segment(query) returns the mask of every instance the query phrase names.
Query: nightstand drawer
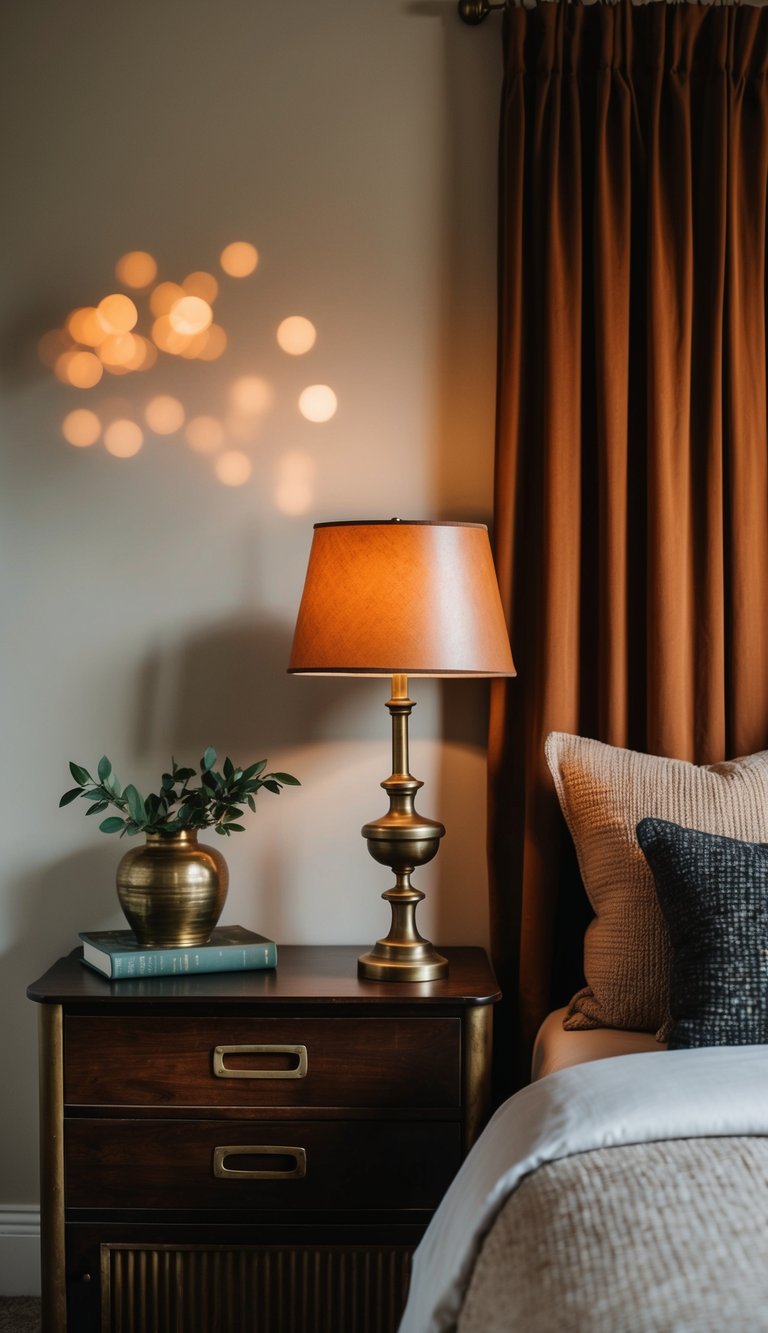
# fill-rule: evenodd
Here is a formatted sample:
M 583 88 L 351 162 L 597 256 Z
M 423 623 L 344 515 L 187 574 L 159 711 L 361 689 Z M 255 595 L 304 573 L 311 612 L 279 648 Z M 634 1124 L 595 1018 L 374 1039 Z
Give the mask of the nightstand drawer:
M 280 1210 L 402 1210 L 435 1208 L 461 1162 L 461 1134 L 458 1122 L 159 1121 L 95 1120 L 80 1118 L 65 1122 L 65 1173 L 67 1204 L 72 1208 L 207 1210 L 216 1209 Z
M 85 1016 L 74 1015 L 65 1020 L 65 1103 L 70 1106 L 152 1106 L 156 1114 L 178 1106 L 222 1107 L 410 1107 L 454 1108 L 460 1106 L 460 1020 L 455 1018 L 296 1018 Z

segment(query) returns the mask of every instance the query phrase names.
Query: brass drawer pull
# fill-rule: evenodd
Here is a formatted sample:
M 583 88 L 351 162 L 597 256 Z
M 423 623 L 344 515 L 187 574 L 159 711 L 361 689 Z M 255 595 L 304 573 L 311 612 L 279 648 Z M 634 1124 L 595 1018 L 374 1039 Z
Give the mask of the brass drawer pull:
M 300 1179 L 306 1177 L 307 1165 L 306 1150 L 302 1147 L 263 1145 L 228 1145 L 215 1147 L 213 1157 L 213 1174 L 218 1178 L 261 1179 Z M 265 1156 L 270 1158 L 287 1157 L 292 1160 L 294 1166 L 282 1169 L 242 1169 L 230 1168 L 225 1165 L 226 1159 L 231 1156 Z
M 308 1069 L 307 1049 L 305 1045 L 275 1044 L 257 1044 L 253 1045 L 219 1045 L 214 1048 L 213 1057 L 213 1073 L 217 1078 L 265 1079 L 300 1079 L 306 1077 Z M 233 1067 L 225 1065 L 225 1056 L 244 1054 L 282 1054 L 296 1057 L 298 1063 L 292 1068 L 283 1070 L 242 1068 Z

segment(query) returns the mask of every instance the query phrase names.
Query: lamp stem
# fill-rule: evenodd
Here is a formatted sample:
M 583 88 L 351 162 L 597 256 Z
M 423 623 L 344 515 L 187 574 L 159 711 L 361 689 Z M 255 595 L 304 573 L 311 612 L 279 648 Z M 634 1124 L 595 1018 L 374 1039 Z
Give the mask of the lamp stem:
M 408 677 L 404 674 L 395 674 L 392 678 L 392 691 L 388 706 L 392 719 L 392 776 L 409 776 L 409 743 L 408 720 L 414 704 L 408 697 Z M 393 705 L 400 705 L 396 709 Z
M 392 775 L 381 784 L 389 796 L 390 806 L 387 815 L 364 826 L 362 830 L 370 853 L 376 860 L 392 869 L 396 878 L 395 884 L 381 895 L 391 906 L 392 920 L 388 935 L 358 960 L 359 976 L 380 980 L 423 981 L 447 976 L 448 963 L 419 932 L 415 920 L 416 907 L 425 896 L 410 883 L 410 876 L 414 869 L 429 862 L 435 855 L 445 830 L 442 824 L 419 815 L 414 808 L 415 795 L 423 784 L 409 773 L 408 722 L 414 703 L 408 696 L 408 675 L 399 673 L 392 676 L 392 692 L 387 704 L 392 720 Z

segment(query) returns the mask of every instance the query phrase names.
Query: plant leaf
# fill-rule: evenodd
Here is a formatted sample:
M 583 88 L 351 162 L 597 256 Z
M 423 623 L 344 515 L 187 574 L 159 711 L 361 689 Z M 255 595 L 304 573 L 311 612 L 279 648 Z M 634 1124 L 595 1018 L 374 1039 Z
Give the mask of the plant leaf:
M 117 816 L 111 816 L 101 822 L 99 826 L 100 830 L 106 833 L 112 833 L 124 830 L 125 821 Z
M 145 823 L 147 818 L 146 811 L 142 797 L 136 788 L 133 784 L 129 784 L 125 789 L 124 793 L 132 820 L 138 825 Z
M 262 772 L 266 766 L 267 760 L 265 759 L 251 765 L 243 771 L 242 777 L 245 779 L 250 779 L 256 776 Z
M 212 747 L 210 746 L 206 748 L 201 760 L 201 768 L 206 771 L 210 771 L 216 762 L 217 756 L 217 751 Z
M 60 808 L 69 804 L 81 795 L 82 788 L 78 787 L 69 790 L 62 796 L 59 802 L 59 808 Z
M 270 779 L 265 779 L 261 785 L 271 792 L 279 795 L 281 788 L 279 783 Z
M 71 761 L 69 764 L 70 771 L 73 777 L 81 786 L 85 786 L 91 784 L 93 780 L 87 770 Z
M 148 819 L 152 822 L 157 818 L 160 807 L 160 799 L 155 793 L 149 793 L 145 800 L 145 808 Z
M 238 823 L 234 822 L 227 822 L 224 826 L 227 833 L 235 831 L 245 831 L 244 826 Z
M 86 817 L 102 812 L 109 807 L 109 801 L 102 800 L 90 806 L 90 807 L 86 812 Z
M 301 782 L 291 774 L 279 772 L 275 772 L 270 776 L 279 782 L 285 785 L 297 786 L 301 785 Z
M 97 770 L 100 781 L 106 783 L 112 772 L 112 766 L 110 761 L 107 756 L 103 756 L 99 761 Z

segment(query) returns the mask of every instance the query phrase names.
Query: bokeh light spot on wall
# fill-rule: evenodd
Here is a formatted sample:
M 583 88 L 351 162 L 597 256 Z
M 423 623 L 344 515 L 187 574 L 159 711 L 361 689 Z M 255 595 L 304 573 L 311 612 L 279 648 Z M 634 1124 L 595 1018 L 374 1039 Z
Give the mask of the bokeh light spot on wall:
M 138 340 L 129 332 L 117 334 L 110 334 L 106 336 L 97 349 L 97 353 L 104 366 L 109 369 L 116 368 L 128 369 L 130 363 L 136 356 L 139 349 Z
M 184 423 L 185 417 L 185 410 L 180 401 L 171 395 L 156 395 L 147 403 L 144 415 L 147 424 L 155 434 L 165 435 L 172 434 L 180 430 Z
M 67 414 L 62 423 L 62 433 L 66 441 L 74 447 L 88 447 L 96 443 L 101 434 L 101 422 L 96 413 L 88 409 L 75 409 Z
M 299 397 L 299 410 L 306 419 L 314 423 L 320 423 L 325 422 L 332 418 L 336 412 L 338 403 L 336 395 L 329 385 L 317 384 L 306 387 Z
M 222 484 L 235 487 L 245 484 L 249 479 L 252 473 L 252 463 L 250 459 L 245 453 L 235 450 L 228 450 L 217 457 L 214 464 L 215 474 Z
M 177 283 L 167 281 L 159 284 L 152 292 L 149 298 L 149 304 L 152 314 L 156 316 L 168 315 L 172 306 L 185 295 L 184 289 Z
M 96 307 L 81 307 L 72 312 L 67 321 L 67 330 L 74 341 L 88 347 L 97 347 L 107 335 L 107 329 Z
M 133 333 L 134 350 L 132 356 L 125 363 L 125 369 L 132 371 L 150 369 L 157 359 L 157 351 L 154 345 L 141 335 Z
M 197 354 L 198 358 L 205 361 L 212 361 L 221 357 L 226 350 L 228 341 L 226 332 L 220 325 L 212 324 L 204 336 L 204 341 L 200 350 Z
M 168 315 L 169 320 L 174 330 L 183 334 L 191 336 L 204 332 L 212 323 L 213 313 L 211 307 L 203 298 L 193 295 L 185 295 L 173 303 Z
M 189 345 L 190 340 L 189 335 L 178 332 L 172 325 L 168 315 L 162 315 L 154 321 L 151 332 L 153 341 L 160 350 L 172 355 L 180 355 Z
M 222 423 L 215 417 L 203 415 L 188 420 L 185 431 L 186 439 L 191 449 L 200 454 L 214 453 L 221 448 L 224 442 L 224 429 Z
M 136 324 L 138 320 L 138 310 L 130 297 L 120 293 L 115 293 L 107 296 L 100 301 L 97 310 L 107 333 L 116 334 L 129 332 Z
M 255 271 L 259 261 L 258 251 L 250 242 L 238 241 L 227 245 L 220 254 L 220 263 L 223 271 L 232 277 L 241 278 L 248 276 Z
M 181 284 L 184 292 L 188 295 L 199 297 L 210 305 L 215 301 L 219 291 L 219 283 L 213 275 L 205 271 L 195 271 L 187 276 Z
M 283 456 L 278 462 L 274 499 L 276 507 L 280 512 L 290 516 L 298 516 L 309 512 L 314 503 L 316 466 L 310 455 L 302 451 L 291 451 Z
M 135 455 L 141 449 L 143 442 L 143 432 L 137 423 L 125 418 L 117 418 L 108 425 L 104 432 L 104 444 L 109 453 L 118 458 L 127 458 Z
M 236 411 L 248 415 L 260 415 L 266 412 L 271 408 L 274 398 L 274 391 L 271 385 L 264 379 L 258 376 L 243 376 L 234 381 L 230 390 L 230 396 L 231 402 Z
M 276 334 L 277 341 L 282 350 L 288 354 L 297 356 L 305 354 L 314 346 L 317 335 L 315 327 L 310 320 L 302 316 L 290 316 L 283 320 L 278 327 Z
M 62 382 L 83 389 L 94 387 L 102 379 L 103 369 L 100 359 L 92 352 L 71 350 L 62 354 L 57 360 L 54 368 L 57 376 Z
M 150 285 L 154 280 L 157 274 L 157 264 L 152 255 L 145 251 L 137 250 L 128 252 L 119 259 L 115 267 L 115 274 L 121 283 L 133 289 L 141 289 Z
M 184 335 L 185 340 L 183 345 L 180 349 L 179 355 L 184 358 L 189 359 L 196 359 L 201 358 L 201 355 L 207 344 L 208 338 L 208 329 L 193 335 Z

